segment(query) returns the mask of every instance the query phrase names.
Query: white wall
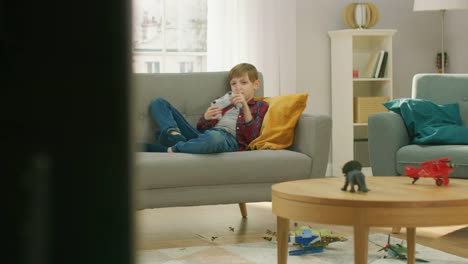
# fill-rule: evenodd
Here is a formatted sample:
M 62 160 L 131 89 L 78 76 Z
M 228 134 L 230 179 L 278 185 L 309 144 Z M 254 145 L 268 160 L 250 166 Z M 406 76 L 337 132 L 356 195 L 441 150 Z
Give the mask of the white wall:
M 296 16 L 297 21 L 296 24 L 296 52 L 297 56 L 296 67 L 296 77 L 297 93 L 305 92 L 310 94 L 307 106 L 306 111 L 321 114 L 331 114 L 330 97 L 331 93 L 330 66 L 330 42 L 327 31 L 336 29 L 343 28 L 343 24 L 341 20 L 341 11 L 346 6 L 348 1 L 318 0 L 311 1 L 305 0 L 296 0 L 297 13 Z
M 468 73 L 468 10 L 446 11 L 445 30 L 445 41 L 444 45 L 446 48 L 449 58 L 449 63 L 448 68 L 449 72 L 454 73 Z
M 325 114 L 331 114 L 330 97 L 330 42 L 327 31 L 347 28 L 342 19 L 342 12 L 347 5 L 356 1 L 348 0 L 296 0 L 297 13 L 296 18 L 297 31 L 296 36 L 297 60 L 296 64 L 297 92 L 306 92 L 310 94 L 306 112 Z M 441 45 L 441 33 L 440 14 L 436 12 L 413 12 L 413 0 L 372 0 L 380 12 L 379 22 L 372 28 L 379 29 L 396 29 L 397 32 L 394 37 L 393 48 L 394 97 L 411 97 L 411 79 L 414 74 L 424 72 L 435 72 L 435 55 Z M 467 72 L 468 64 L 468 35 L 466 30 L 468 26 L 468 11 L 446 11 L 446 44 L 450 50 L 450 71 Z M 457 42 L 453 41 L 456 36 Z

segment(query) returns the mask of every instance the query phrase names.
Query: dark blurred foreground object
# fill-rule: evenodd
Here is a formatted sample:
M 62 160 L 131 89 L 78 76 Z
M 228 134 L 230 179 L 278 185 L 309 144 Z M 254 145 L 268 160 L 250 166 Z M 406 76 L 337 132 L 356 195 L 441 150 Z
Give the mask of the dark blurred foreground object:
M 7 156 L 2 164 L 2 184 L 6 213 L 2 213 L 6 234 L 5 263 L 49 264 L 78 263 L 131 263 L 133 259 L 133 211 L 131 199 L 129 132 L 131 128 L 128 116 L 129 104 L 129 21 L 129 1 L 119 0 L 89 1 L 75 2 L 47 1 L 3 1 L 0 8 L 0 85 L 2 92 L 0 108 L 2 136 L 0 142 L 2 153 Z

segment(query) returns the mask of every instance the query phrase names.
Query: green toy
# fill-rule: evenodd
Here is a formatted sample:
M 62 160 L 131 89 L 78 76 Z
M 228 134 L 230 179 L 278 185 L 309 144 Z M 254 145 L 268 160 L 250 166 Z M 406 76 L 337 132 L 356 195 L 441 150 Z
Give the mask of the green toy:
M 382 248 L 377 251 L 381 251 L 383 250 L 388 253 L 387 254 L 384 258 L 388 257 L 403 260 L 407 260 L 407 248 L 400 243 L 395 244 L 391 244 L 390 241 L 390 233 L 388 236 L 387 244 L 384 246 L 379 245 L 371 241 L 373 243 L 376 245 L 381 247 Z M 415 261 L 420 262 L 429 262 L 429 261 L 419 258 L 415 258 Z

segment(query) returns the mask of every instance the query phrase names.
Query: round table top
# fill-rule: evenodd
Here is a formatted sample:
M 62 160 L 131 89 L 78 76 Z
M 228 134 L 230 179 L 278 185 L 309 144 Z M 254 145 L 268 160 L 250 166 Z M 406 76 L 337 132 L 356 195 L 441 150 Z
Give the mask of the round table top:
M 468 180 L 460 179 L 450 179 L 448 186 L 437 186 L 434 179 L 430 178 L 421 178 L 414 184 L 412 184 L 412 178 L 404 176 L 366 176 L 366 182 L 367 188 L 371 190 L 367 193 L 357 192 L 353 193 L 349 192 L 350 187 L 348 185 L 348 191 L 341 191 L 345 181 L 344 175 L 340 177 L 329 177 L 314 179 L 292 181 L 275 184 L 272 187 L 272 196 L 282 199 L 301 202 L 324 205 L 348 206 L 357 207 L 372 207 L 381 206 L 397 208 L 404 208 L 412 207 L 419 208 L 423 207 L 468 206 Z

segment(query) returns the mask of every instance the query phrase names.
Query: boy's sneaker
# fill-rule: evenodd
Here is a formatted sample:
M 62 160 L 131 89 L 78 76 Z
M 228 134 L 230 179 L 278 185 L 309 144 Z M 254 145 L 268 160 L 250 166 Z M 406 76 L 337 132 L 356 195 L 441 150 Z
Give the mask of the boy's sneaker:
M 157 144 L 145 143 L 145 151 L 148 152 L 167 152 L 168 149 L 169 148 L 160 144 Z
M 165 132 L 161 132 L 159 139 L 160 144 L 164 145 L 162 146 L 171 147 L 175 145 L 175 144 L 181 141 L 185 142 L 188 140 L 181 134 L 170 134 L 170 131 L 168 134 L 168 131 L 163 131 Z

